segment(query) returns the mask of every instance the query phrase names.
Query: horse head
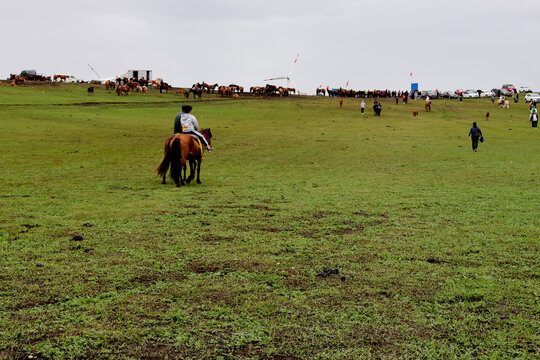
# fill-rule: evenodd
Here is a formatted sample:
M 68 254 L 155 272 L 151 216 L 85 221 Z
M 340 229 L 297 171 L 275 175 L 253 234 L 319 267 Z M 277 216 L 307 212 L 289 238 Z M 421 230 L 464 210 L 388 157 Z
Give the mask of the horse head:
M 206 129 L 201 129 L 200 132 L 205 138 L 210 146 L 212 146 L 211 144 L 211 140 L 212 136 L 211 129 L 209 128 L 204 128 Z

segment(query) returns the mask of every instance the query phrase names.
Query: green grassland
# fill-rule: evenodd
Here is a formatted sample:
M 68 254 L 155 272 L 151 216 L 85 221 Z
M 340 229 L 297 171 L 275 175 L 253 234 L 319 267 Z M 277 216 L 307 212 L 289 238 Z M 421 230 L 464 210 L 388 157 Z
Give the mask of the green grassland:
M 511 104 L 511 109 L 492 108 L 490 100 L 434 100 L 432 113 L 424 113 L 422 101 L 402 105 L 386 99 L 381 117 L 360 113 L 360 99 L 346 99 L 341 110 L 336 99 L 307 97 L 222 99 L 204 95 L 202 100 L 189 100 L 202 127 L 211 127 L 215 151 L 204 155 L 200 184 L 177 188 L 170 181 L 164 186 L 154 172 L 162 157 L 164 139 L 172 133 L 173 120 L 184 99 L 177 95 L 155 93 L 119 97 L 99 87 L 92 96 L 81 85 L 4 87 L 0 89 L 0 359 L 131 359 L 360 359 L 364 358 L 493 359 L 540 358 L 540 181 L 540 131 L 529 128 L 527 104 Z M 472 121 L 477 121 L 487 140 L 473 153 L 467 134 Z M 320 277 L 323 268 L 338 269 L 340 273 Z M 416 120 L 410 115 L 414 109 L 422 110 Z

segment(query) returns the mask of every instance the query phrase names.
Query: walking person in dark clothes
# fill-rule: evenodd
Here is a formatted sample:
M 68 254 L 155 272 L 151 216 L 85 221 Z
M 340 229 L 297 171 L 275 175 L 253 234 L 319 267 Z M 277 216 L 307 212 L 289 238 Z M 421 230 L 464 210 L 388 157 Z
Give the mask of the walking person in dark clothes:
M 478 142 L 480 137 L 483 136 L 481 131 L 479 127 L 478 128 L 476 122 L 473 122 L 473 124 L 472 128 L 471 128 L 468 136 L 470 136 L 472 140 L 472 147 L 473 151 L 477 152 Z

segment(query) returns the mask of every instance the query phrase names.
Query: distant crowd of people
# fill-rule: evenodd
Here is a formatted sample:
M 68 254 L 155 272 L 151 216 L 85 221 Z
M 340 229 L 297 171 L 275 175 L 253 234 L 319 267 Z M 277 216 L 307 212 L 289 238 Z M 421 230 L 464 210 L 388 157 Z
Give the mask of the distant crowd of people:
M 481 130 L 475 121 L 473 123 L 468 135 L 471 139 L 472 143 L 472 150 L 476 153 L 478 150 L 478 144 L 484 142 L 484 137 Z M 538 112 L 536 102 L 531 101 L 529 105 L 529 120 L 532 124 L 532 128 L 536 129 L 538 125 Z M 397 106 L 400 98 L 404 104 L 407 104 L 411 94 L 408 92 L 393 93 Z M 381 102 L 376 99 L 373 103 L 374 116 L 380 117 L 382 112 L 383 106 Z M 502 95 L 497 100 L 498 105 L 504 108 L 509 108 L 510 101 Z M 364 115 L 366 103 L 363 98 L 360 104 L 361 115 Z M 519 100 L 519 95 L 516 91 L 514 95 L 513 99 L 516 104 Z M 491 98 L 492 105 L 494 105 L 496 98 L 495 94 L 492 93 Z M 341 108 L 343 104 L 343 99 L 341 98 L 339 103 Z M 489 111 L 486 115 L 486 120 L 489 119 Z M 426 97 L 426 101 L 430 101 L 429 97 Z M 460 95 L 460 100 L 463 98 Z

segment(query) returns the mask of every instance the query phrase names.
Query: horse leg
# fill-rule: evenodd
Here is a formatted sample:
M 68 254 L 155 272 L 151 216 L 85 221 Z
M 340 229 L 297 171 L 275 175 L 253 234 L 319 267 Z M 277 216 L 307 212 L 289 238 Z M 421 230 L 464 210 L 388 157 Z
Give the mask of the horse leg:
M 190 181 L 189 177 L 186 177 L 187 169 L 187 164 L 188 163 L 184 164 L 183 171 L 183 178 L 186 182 L 188 185 Z M 190 170 L 191 168 L 191 163 L 190 165 Z
M 171 158 L 170 163 L 171 169 L 170 173 L 171 177 L 175 182 L 177 187 L 183 186 L 184 182 L 182 176 L 182 169 L 185 164 L 185 156 L 181 149 L 181 144 L 179 138 L 175 138 L 172 143 L 170 151 L 171 151 Z
M 190 163 L 190 178 L 191 180 L 195 179 L 195 172 L 197 160 L 195 159 L 193 159 Z
M 194 170 L 193 161 L 191 158 L 189 161 L 190 170 L 190 174 L 188 178 L 187 176 L 186 183 L 189 184 L 190 184 L 194 177 Z
M 200 178 L 200 174 L 201 160 L 203 159 L 198 159 L 197 162 L 197 184 L 201 184 Z

